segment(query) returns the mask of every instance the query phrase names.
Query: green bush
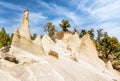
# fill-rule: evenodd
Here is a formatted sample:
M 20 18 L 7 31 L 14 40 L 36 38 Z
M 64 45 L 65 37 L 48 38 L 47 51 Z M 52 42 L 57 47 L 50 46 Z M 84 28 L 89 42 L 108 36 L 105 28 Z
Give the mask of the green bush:
M 10 35 L 6 33 L 5 28 L 4 30 L 3 26 L 0 32 L 0 48 L 4 46 L 6 46 L 10 45 L 12 40 L 12 36 L 10 36 Z

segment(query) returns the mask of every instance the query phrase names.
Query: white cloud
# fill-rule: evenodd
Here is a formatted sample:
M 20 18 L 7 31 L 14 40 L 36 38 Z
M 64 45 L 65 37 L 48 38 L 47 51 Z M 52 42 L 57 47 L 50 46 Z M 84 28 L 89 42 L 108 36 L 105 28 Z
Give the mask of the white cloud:
M 43 16 L 41 12 L 30 12 L 30 22 L 33 24 L 37 24 L 41 23 L 46 20 L 47 20 L 47 17 Z
M 61 22 L 61 20 L 64 18 L 59 18 L 55 19 L 51 20 L 51 21 L 54 25 L 58 27 Z
M 42 15 L 42 13 L 40 12 L 30 12 L 29 16 L 30 18 L 29 17 L 30 23 L 31 33 L 33 34 L 34 33 L 41 34 L 45 33 L 43 31 L 43 26 L 47 20 L 47 17 Z
M 75 25 L 80 26 L 84 23 L 81 17 L 76 14 L 72 12 L 67 13 L 66 11 L 65 16 L 68 17 L 72 22 L 72 24 L 73 22 L 75 27 Z M 80 20 L 80 18 L 81 18 L 81 19 Z
M 84 23 L 82 19 L 79 15 L 72 11 L 71 11 L 64 7 L 53 4 L 52 5 L 50 8 L 51 11 L 52 9 L 53 13 L 55 13 L 60 16 L 59 20 L 60 22 L 60 18 L 62 21 L 62 19 L 66 19 L 67 18 L 71 21 L 74 26 L 78 25 L 76 26 L 83 24 Z M 58 22 L 58 19 L 57 20 Z
M 76 9 L 75 10 L 71 10 L 71 8 L 66 7 L 58 5 L 54 3 L 48 3 L 43 0 L 35 0 L 40 4 L 36 7 L 38 8 L 38 6 L 41 7 L 41 6 L 47 10 L 45 11 L 51 12 L 49 13 L 43 14 L 42 10 L 39 10 L 42 12 L 30 12 L 30 25 L 32 33 L 39 33 L 43 32 L 43 28 L 39 26 L 43 26 L 44 23 L 50 21 L 57 26 L 58 30 L 59 28 L 59 23 L 61 23 L 61 20 L 64 19 L 69 19 L 70 23 L 71 23 L 72 27 L 75 26 L 79 26 L 78 29 L 81 29 L 82 24 L 87 26 L 83 28 L 91 29 L 90 28 L 98 29 L 99 28 L 103 28 L 105 32 L 106 30 L 111 36 L 115 36 L 119 37 L 119 41 L 120 39 L 119 31 L 120 29 L 120 22 L 119 24 L 120 20 L 114 20 L 114 18 L 120 18 L 120 10 L 119 12 L 120 6 L 120 0 L 91 0 L 94 2 L 91 2 L 87 7 L 86 4 L 88 4 L 89 0 L 71 0 L 67 3 L 71 5 L 71 7 L 76 7 Z M 23 7 L 19 6 L 20 5 L 15 5 L 11 3 L 4 3 L 0 1 L 0 5 L 7 8 L 15 10 L 19 10 L 23 11 L 24 10 Z M 15 21 L 16 23 L 17 24 L 12 27 L 19 26 L 21 20 L 22 20 L 23 15 L 24 14 L 20 15 L 12 21 Z M 53 14 L 57 16 L 56 18 L 50 18 L 46 16 L 48 14 Z M 0 23 L 6 23 L 6 20 L 1 20 L 0 18 L 1 22 Z M 87 16 L 85 17 L 81 16 L 85 14 L 85 13 L 87 13 Z M 90 23 L 88 23 L 92 21 L 94 22 Z M 112 20 L 113 22 L 110 21 Z M 107 22 L 104 22 L 105 21 Z
M 86 29 L 88 29 L 88 30 L 92 28 L 94 28 L 94 30 L 101 29 L 103 29 L 104 32 L 108 32 L 109 37 L 110 36 L 114 36 L 118 38 L 120 42 L 120 31 L 119 33 L 120 28 L 119 23 L 115 22 L 114 23 L 108 22 L 103 22 L 105 23 L 100 23 L 96 24 L 95 22 L 95 24 L 86 26 L 85 30 Z M 96 32 L 95 31 L 95 33 L 96 33 Z
M 114 23 L 106 22 L 108 23 L 103 23 L 101 26 L 102 29 L 103 27 L 104 31 L 107 31 L 108 32 L 110 36 L 116 36 L 120 38 L 120 33 L 119 32 L 120 28 L 118 23 Z
M 87 0 L 82 0 L 78 2 L 77 5 L 77 10 L 79 10 L 87 13 L 87 11 L 88 13 L 90 8 L 88 8 L 84 5 L 89 1 Z
M 108 20 L 109 22 L 109 19 L 116 18 L 120 17 L 119 13 L 120 14 L 119 8 L 120 10 L 120 4 L 119 6 L 120 2 L 120 1 L 117 0 L 113 2 L 109 3 L 106 3 L 109 1 L 105 0 L 107 1 L 102 1 L 101 3 L 97 3 L 98 5 L 97 4 L 95 8 L 95 5 L 93 10 L 91 10 L 91 15 L 99 19 L 99 21 Z M 96 7 L 102 4 L 105 4 L 99 7 Z M 112 0 L 112 1 L 113 1 L 114 0 Z
M 4 2 L 0 1 L 0 5 L 6 8 L 16 10 L 24 10 L 24 8 L 18 5 L 12 4 L 13 3 Z
M 103 28 L 105 32 L 106 30 L 110 36 L 113 36 L 118 37 L 119 41 L 120 39 L 120 32 L 119 34 L 120 26 L 120 22 L 119 24 L 120 20 L 120 9 L 119 11 L 120 7 L 120 0 L 95 0 L 97 1 L 93 0 L 95 1 L 87 7 L 84 5 L 86 5 L 85 1 L 81 6 L 81 3 L 79 7 L 78 5 L 78 9 L 82 9 L 82 11 L 90 13 L 88 14 L 90 15 L 86 18 L 88 18 L 93 21 L 94 21 L 94 23 L 86 25 L 87 30 L 88 29 L 92 28 L 96 29 Z M 84 21 L 84 20 L 83 18 L 83 22 L 86 22 L 88 21 Z M 89 0 L 85 0 L 87 1 Z
M 46 8 L 50 8 L 50 5 L 47 3 L 41 0 L 36 0 L 36 3 L 37 1 L 40 5 L 41 6 Z

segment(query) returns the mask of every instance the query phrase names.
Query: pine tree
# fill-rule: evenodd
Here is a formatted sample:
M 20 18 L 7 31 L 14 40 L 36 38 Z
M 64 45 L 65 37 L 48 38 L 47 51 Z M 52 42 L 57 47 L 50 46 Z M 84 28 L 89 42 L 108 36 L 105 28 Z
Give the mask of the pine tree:
M 95 34 L 94 36 L 94 31 L 95 30 L 92 29 L 88 30 L 88 34 L 90 35 L 91 40 L 94 40 Z
M 31 34 L 31 39 L 34 40 L 36 40 L 34 39 L 38 36 L 37 35 L 35 32 L 32 36 Z
M 7 34 L 3 26 L 0 32 L 0 48 L 4 46 L 10 45 L 11 43 L 11 38 L 9 34 Z
M 52 37 L 54 34 L 56 30 L 55 27 L 56 26 L 51 23 L 53 22 L 49 22 L 47 23 L 46 23 L 44 27 L 44 31 L 47 31 L 49 36 Z
M 87 31 L 84 29 L 82 29 L 79 36 L 82 37 L 86 34 L 87 34 Z
M 71 26 L 68 20 L 64 20 L 64 19 L 60 22 L 62 23 L 58 25 L 62 28 L 62 30 L 66 32 L 67 30 L 68 32 L 68 28 L 72 27 Z
M 97 41 L 96 45 L 99 52 L 100 53 L 102 53 L 102 56 L 101 57 L 105 60 L 110 60 L 114 58 L 112 57 L 116 56 L 114 55 L 120 52 L 120 44 L 117 38 L 115 37 L 110 37 L 105 31 L 103 38 L 102 39 Z

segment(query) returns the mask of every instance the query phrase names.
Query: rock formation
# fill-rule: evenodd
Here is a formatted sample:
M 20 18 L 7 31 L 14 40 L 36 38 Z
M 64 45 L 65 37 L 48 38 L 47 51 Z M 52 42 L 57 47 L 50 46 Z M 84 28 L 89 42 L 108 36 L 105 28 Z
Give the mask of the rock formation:
M 50 50 L 48 53 L 49 56 L 54 56 L 52 57 L 58 58 L 58 54 L 54 51 Z
M 45 35 L 41 38 L 39 35 L 34 41 L 30 39 L 30 33 L 28 15 L 28 10 L 25 10 L 22 25 L 19 31 L 17 28 L 14 32 L 14 34 L 11 46 L 9 53 L 15 56 L 15 58 L 20 62 L 17 64 L 4 60 L 1 56 L 2 51 L 0 51 L 0 81 L 120 81 L 120 73 L 114 70 L 112 67 L 111 63 L 109 62 L 106 64 L 98 57 L 96 49 L 93 41 L 91 40 L 89 35 L 87 33 L 83 38 L 79 38 L 79 37 L 78 33 L 74 33 L 74 34 L 62 32 L 58 33 L 54 38 L 55 42 L 47 35 Z M 58 36 L 62 34 L 61 38 Z M 57 58 L 52 58 L 52 57 L 56 57 Z
M 41 37 L 39 36 L 38 35 L 34 41 L 33 40 L 34 44 L 35 44 L 41 47 L 42 46 Z
M 25 38 L 30 39 L 30 34 L 29 21 L 29 11 L 27 10 L 24 11 L 24 16 L 22 22 L 19 32 L 20 32 L 20 36 L 25 37 Z
M 105 68 L 105 63 L 100 59 L 99 59 L 96 49 L 94 42 L 91 40 L 89 34 L 86 34 L 81 40 L 81 45 L 78 47 L 76 51 L 79 53 L 78 56 L 78 58 L 83 59 L 87 61 L 91 64 L 92 64 L 96 67 L 101 68 Z
M 7 60 L 11 62 L 18 63 L 18 62 L 15 56 L 8 53 L 2 53 L 1 56 L 4 60 Z
M 112 72 L 114 72 L 114 71 L 111 61 L 109 60 L 106 65 L 106 68 Z
M 12 54 L 16 54 L 22 52 L 18 49 L 20 48 L 31 53 L 38 55 L 43 54 L 43 48 L 41 47 L 33 41 L 31 40 L 30 35 L 29 23 L 28 20 L 29 22 L 28 17 L 28 12 L 29 14 L 28 10 L 25 10 L 24 13 L 24 17 L 22 21 L 22 27 L 21 25 L 20 29 L 21 30 L 15 29 L 13 38 L 10 50 L 9 52 Z M 37 39 L 38 41 L 38 38 Z

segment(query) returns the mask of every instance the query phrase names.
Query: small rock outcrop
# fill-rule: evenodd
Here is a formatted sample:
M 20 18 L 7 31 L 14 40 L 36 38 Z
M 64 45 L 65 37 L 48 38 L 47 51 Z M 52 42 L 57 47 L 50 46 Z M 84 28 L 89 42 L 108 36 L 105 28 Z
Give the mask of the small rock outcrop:
M 106 65 L 106 68 L 112 72 L 114 73 L 114 70 L 110 60 L 109 60 Z
M 1 54 L 2 58 L 11 62 L 13 62 L 17 64 L 18 62 L 18 61 L 15 56 L 8 53 L 5 53 Z

